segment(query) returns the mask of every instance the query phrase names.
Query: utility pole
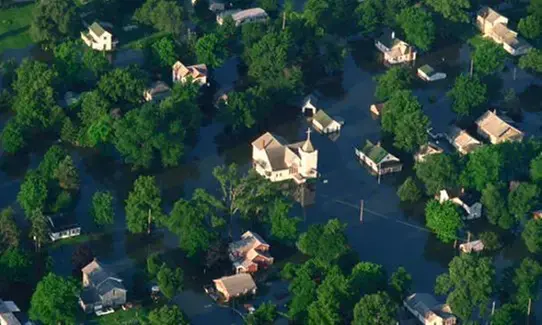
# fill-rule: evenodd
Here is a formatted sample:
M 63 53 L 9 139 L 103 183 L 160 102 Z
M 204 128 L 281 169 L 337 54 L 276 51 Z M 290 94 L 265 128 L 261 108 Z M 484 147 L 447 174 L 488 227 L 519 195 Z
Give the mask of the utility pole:
M 495 306 L 496 304 L 494 300 L 492 304 L 491 316 L 493 316 L 495 311 Z M 491 325 L 492 323 L 490 320 L 489 324 Z
M 378 184 L 380 184 L 381 174 L 381 165 L 379 162 L 378 167 Z
M 148 212 L 148 226 L 147 233 L 150 234 L 151 232 L 151 224 L 152 218 L 151 209 L 149 209 Z
M 513 79 L 515 82 L 517 75 L 517 67 L 514 67 L 513 74 Z
M 364 222 L 363 221 L 364 204 L 364 200 L 362 200 L 364 199 L 360 200 L 360 223 Z
M 467 242 L 470 242 L 471 234 L 469 230 L 468 232 L 468 237 Z
M 472 58 L 471 57 L 470 68 L 470 76 L 472 79 L 473 73 L 474 63 Z
M 528 303 L 527 319 L 526 321 L 527 325 L 529 324 L 530 319 L 531 305 L 532 301 L 530 297 Z
M 283 14 L 282 29 L 283 30 L 285 30 L 286 24 L 286 11 L 284 11 Z

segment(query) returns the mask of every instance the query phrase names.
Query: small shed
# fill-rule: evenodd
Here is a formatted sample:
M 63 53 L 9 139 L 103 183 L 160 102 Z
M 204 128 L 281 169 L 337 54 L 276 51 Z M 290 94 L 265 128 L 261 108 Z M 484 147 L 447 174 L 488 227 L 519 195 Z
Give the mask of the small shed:
M 398 172 L 402 170 L 402 164 L 399 159 L 395 156 L 389 153 L 388 151 L 381 147 L 380 143 L 374 144 L 370 141 L 368 139 L 362 149 L 355 148 L 356 155 L 360 160 L 362 162 L 368 166 L 377 174 L 382 175 L 395 172 Z
M 312 124 L 315 129 L 324 134 L 334 133 L 340 131 L 343 123 L 341 120 L 335 119 L 329 116 L 325 111 L 321 109 L 321 110 L 317 111 L 314 115 L 312 119 Z
M 370 106 L 370 111 L 375 118 L 379 118 L 382 114 L 383 108 L 384 110 L 385 103 L 375 103 Z
M 482 240 L 474 240 L 476 241 L 472 241 L 464 243 L 459 245 L 459 249 L 463 252 L 465 253 L 478 252 L 482 251 L 484 249 L 484 245 Z
M 435 71 L 435 69 L 430 66 L 426 64 L 417 69 L 417 74 L 422 80 L 429 81 L 435 81 L 443 79 L 444 79 L 448 76 L 444 73 Z
M 158 102 L 163 100 L 171 95 L 171 91 L 170 87 L 164 82 L 162 81 L 157 81 L 152 84 L 150 88 L 146 89 L 144 93 L 144 97 L 146 101 Z
M 230 276 L 225 276 L 218 279 L 213 280 L 217 292 L 221 293 L 226 301 L 228 301 L 233 298 L 256 293 L 257 287 L 251 275 L 247 273 L 240 273 Z
M 81 232 L 81 227 L 76 223 L 70 217 L 59 214 L 61 215 L 47 217 L 49 222 L 50 230 L 49 235 L 52 242 L 62 239 L 74 237 L 79 236 Z

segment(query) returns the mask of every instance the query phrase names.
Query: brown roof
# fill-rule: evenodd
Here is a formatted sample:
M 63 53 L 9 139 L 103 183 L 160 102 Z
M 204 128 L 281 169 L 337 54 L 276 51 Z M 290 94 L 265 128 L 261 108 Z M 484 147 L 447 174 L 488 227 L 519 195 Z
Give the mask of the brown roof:
M 494 10 L 488 7 L 482 7 L 478 12 L 478 16 L 482 17 L 487 21 L 491 23 L 493 23 L 498 19 L 505 16 L 503 16 Z
M 283 139 L 270 133 L 271 132 L 267 132 L 252 142 L 252 145 L 259 149 L 259 150 L 282 146 L 284 146 L 284 144 Z
M 246 273 L 242 273 L 234 275 L 222 277 L 218 279 L 212 280 L 217 284 L 221 284 L 224 288 L 226 292 L 229 296 L 236 296 L 241 294 L 245 294 L 257 288 L 257 287 L 251 275 Z
M 206 65 L 204 64 L 200 64 L 188 66 L 186 66 L 178 60 L 173 66 L 173 70 L 176 75 L 182 77 L 180 78 L 190 76 L 195 79 L 204 76 L 206 76 L 208 70 Z
M 476 147 L 480 146 L 481 144 L 480 142 L 465 131 L 456 127 L 452 127 L 450 131 L 449 136 L 453 144 L 468 151 L 472 150 Z
M 491 136 L 508 140 L 508 139 L 513 140 L 523 137 L 523 133 L 506 122 L 498 116 L 493 112 L 489 110 L 477 120 L 476 123 L 481 130 Z

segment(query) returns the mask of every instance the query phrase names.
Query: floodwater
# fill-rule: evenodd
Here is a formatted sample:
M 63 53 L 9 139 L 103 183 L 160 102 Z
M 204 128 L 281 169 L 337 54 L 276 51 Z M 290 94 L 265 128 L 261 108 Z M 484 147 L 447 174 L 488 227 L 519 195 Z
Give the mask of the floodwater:
M 390 273 L 400 266 L 404 266 L 413 277 L 415 292 L 432 292 L 436 277 L 446 271 L 446 266 L 456 253 L 452 246 L 441 243 L 423 227 L 423 218 L 419 210 L 401 205 L 396 194 L 397 188 L 409 172 L 383 177 L 380 183 L 355 159 L 354 148 L 367 139 L 377 141 L 381 140 L 379 121 L 372 120 L 368 108 L 374 101 L 374 77 L 386 70 L 375 58 L 372 43 L 364 41 L 352 44 L 352 54 L 345 59 L 343 77 L 339 83 L 322 86 L 319 90 L 324 96 L 321 101 L 328 114 L 343 117 L 345 124 L 339 138 L 335 141 L 312 132 L 312 140 L 319 153 L 319 170 L 326 182 L 317 183 L 315 204 L 306 208 L 296 207 L 296 213 L 303 218 L 302 228 L 337 217 L 348 225 L 346 232 L 352 249 L 358 253 L 361 260 L 383 264 Z M 95 231 L 88 213 L 93 193 L 98 190 L 111 190 L 115 196 L 116 221 L 113 227 L 102 236 L 89 243 L 98 258 L 112 267 L 138 295 L 144 285 L 138 275 L 149 252 L 160 251 L 169 253 L 185 268 L 187 288 L 173 300 L 187 313 L 193 324 L 243 324 L 240 316 L 230 309 L 215 305 L 203 294 L 202 285 L 213 277 L 193 268 L 177 249 L 177 238 L 166 231 L 156 231 L 150 239 L 125 232 L 124 202 L 133 182 L 141 173 L 131 171 L 129 166 L 124 165 L 115 153 L 70 148 L 80 173 L 82 186 L 75 214 L 85 233 Z M 223 126 L 214 122 L 202 126 L 197 144 L 180 167 L 142 173 L 155 175 L 163 192 L 164 206 L 167 212 L 178 198 L 190 196 L 195 188 L 202 187 L 214 193 L 219 190 L 211 172 L 215 166 L 235 162 L 245 171 L 250 167 L 250 138 L 233 144 L 221 142 Z M 469 48 L 455 44 L 423 56 L 415 63 L 416 67 L 427 63 L 448 74 L 448 79 L 429 84 L 416 81 L 414 90 L 437 131 L 444 130 L 456 120 L 445 94 L 458 74 L 469 70 Z M 22 157 L 0 159 L 0 206 L 13 205 L 26 168 L 37 166 L 44 152 Z M 541 80 L 518 69 L 514 76 L 513 67 L 510 63 L 502 74 L 502 89 L 513 88 L 519 95 L 531 84 L 542 84 Z M 307 122 L 300 116 L 274 126 L 270 130 L 293 142 L 306 138 Z M 54 272 L 65 275 L 72 275 L 71 256 L 76 246 L 62 246 L 50 251 L 54 261 Z M 236 59 L 232 59 L 213 73 L 218 89 L 231 89 L 237 78 Z M 497 267 L 502 268 L 525 256 L 525 250 L 519 238 L 497 258 Z M 526 112 L 520 127 L 530 135 L 540 135 L 541 113 Z M 288 284 L 277 281 L 255 301 L 274 300 L 275 293 L 285 291 Z M 140 62 L 140 53 L 117 54 L 116 62 L 120 65 Z M 365 213 L 360 223 L 359 200 L 364 200 Z M 9 116 L 5 115 L 0 118 L 1 127 Z

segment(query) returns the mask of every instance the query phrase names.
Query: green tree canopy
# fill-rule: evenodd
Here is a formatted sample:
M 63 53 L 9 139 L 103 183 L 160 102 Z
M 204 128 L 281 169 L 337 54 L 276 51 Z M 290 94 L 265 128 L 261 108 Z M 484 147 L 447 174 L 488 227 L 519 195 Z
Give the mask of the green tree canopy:
M 385 270 L 382 265 L 377 264 L 370 262 L 360 262 L 354 266 L 351 272 L 349 280 L 350 286 L 353 292 L 357 293 L 360 292 L 364 294 L 373 294 L 387 289 L 387 276 Z
M 531 161 L 530 166 L 530 175 L 532 180 L 536 182 L 542 182 L 542 154 L 541 154 Z
M 392 67 L 383 74 L 375 78 L 377 82 L 375 93 L 376 98 L 382 101 L 387 99 L 391 97 L 396 91 L 403 90 L 408 90 L 412 81 L 412 77 L 410 72 L 406 68 L 400 67 Z
M 20 231 L 13 217 L 14 211 L 12 207 L 8 206 L 0 211 L 0 223 L 3 227 L 0 227 L 0 253 L 4 251 L 7 248 L 15 248 L 19 246 L 20 240 Z
M 346 225 L 341 223 L 338 219 L 331 219 L 324 225 L 311 225 L 308 229 L 308 231 L 300 235 L 297 245 L 300 251 L 307 255 L 312 256 L 325 264 L 330 264 L 335 261 L 348 252 L 347 240 L 344 232 Z
M 453 22 L 458 22 L 465 23 L 469 22 L 469 17 L 468 12 L 471 7 L 470 0 L 425 0 L 424 2 L 428 5 L 434 10 L 439 13 L 445 18 Z
M 330 324 L 340 325 L 344 320 L 344 312 L 341 312 L 350 304 L 351 294 L 351 290 L 348 279 L 344 276 L 338 266 L 334 265 L 327 273 L 324 280 L 316 291 L 317 295 L 317 299 L 308 306 L 308 320 L 307 324 L 311 325 Z
M 154 222 L 161 220 L 163 212 L 161 206 L 161 194 L 159 189 L 153 176 L 140 176 L 134 183 L 132 191 L 130 192 L 126 201 L 126 220 L 128 230 L 132 233 L 141 233 L 150 228 L 149 221 Z
M 7 153 L 12 153 L 12 154 L 17 152 L 26 146 L 25 134 L 25 129 L 22 124 L 15 119 L 10 119 L 6 124 L 3 129 L 1 134 L 2 146 L 3 150 Z
M 539 38 L 542 34 L 542 18 L 535 15 L 530 15 L 519 20 L 518 29 L 521 35 L 522 35 L 526 38 L 531 39 L 535 39 Z
M 446 95 L 451 98 L 453 110 L 460 116 L 468 116 L 472 114 L 474 110 L 484 104 L 487 100 L 487 88 L 485 84 L 480 81 L 477 77 L 470 77 L 464 74 L 462 74 L 456 78 L 453 88 Z
M 528 220 L 522 233 L 522 237 L 526 246 L 531 253 L 538 253 L 542 252 L 542 220 L 532 219 Z
M 67 83 L 72 83 L 76 82 L 80 79 L 82 70 L 81 63 L 81 57 L 82 49 L 80 43 L 72 40 L 56 45 L 53 52 L 54 54 L 54 64 L 55 68 L 58 72 L 60 77 Z
M 521 261 L 520 267 L 516 268 L 513 280 L 516 290 L 514 297 L 519 310 L 525 313 L 527 312 L 527 308 L 530 299 L 533 301 L 537 301 L 539 297 L 539 286 L 542 274 L 542 266 L 536 261 L 530 258 L 526 258 Z
M 179 291 L 183 289 L 183 281 L 184 273 L 181 268 L 171 269 L 163 263 L 156 275 L 157 281 L 161 291 L 166 298 L 170 299 L 174 297 Z
M 460 183 L 466 187 L 476 189 L 477 191 L 481 191 L 485 188 L 487 184 L 495 184 L 501 180 L 504 161 L 502 154 L 497 146 L 483 146 L 468 155 L 468 160 L 466 166 L 460 176 Z
M 31 298 L 29 314 L 31 319 L 39 321 L 46 325 L 69 324 L 75 324 L 78 311 L 77 295 L 79 290 L 78 287 L 72 279 L 66 279 L 52 273 L 48 273 L 38 284 Z
M 362 1 L 357 7 L 355 11 L 355 15 L 357 19 L 357 23 L 359 27 L 361 27 L 363 34 L 370 34 L 374 33 L 379 30 L 382 25 L 383 21 L 384 7 L 384 2 L 381 0 L 368 0 L 366 1 Z
M 532 70 L 539 73 L 542 73 L 542 50 L 536 49 L 534 48 L 529 51 L 519 59 L 519 67 L 523 69 Z
M 147 265 L 147 271 L 151 278 L 155 278 L 157 274 L 160 270 L 161 265 L 161 261 L 158 253 L 153 253 L 148 256 L 146 263 Z
M 93 217 L 94 221 L 97 225 L 109 225 L 114 223 L 113 197 L 110 191 L 98 191 L 93 194 L 92 200 L 92 204 L 90 213 Z
M 54 176 L 58 181 L 61 188 L 67 190 L 79 190 L 79 177 L 78 172 L 72 160 L 71 156 L 67 155 L 59 164 L 55 169 Z
M 98 91 L 91 91 L 82 95 L 81 100 L 81 109 L 78 115 L 81 125 L 79 132 L 78 141 L 80 145 L 85 146 L 93 147 L 99 144 L 109 141 L 113 132 L 113 121 L 110 115 L 111 103 Z
M 2 252 L 0 256 L 0 289 L 4 290 L 9 287 L 10 284 L 15 284 L 21 282 L 30 282 L 34 273 L 32 260 L 31 256 L 20 248 L 12 247 Z
M 314 261 L 309 260 L 295 271 L 295 275 L 291 280 L 289 287 L 289 290 L 292 296 L 292 299 L 289 304 L 288 309 L 288 315 L 294 320 L 302 324 L 306 323 L 308 306 L 316 299 L 317 284 L 313 279 L 316 275 L 316 271 L 314 265 Z
M 146 25 L 152 26 L 159 31 L 169 33 L 176 35 L 181 35 L 183 24 L 183 10 L 181 5 L 179 2 L 172 0 L 146 0 L 144 4 L 138 9 L 136 11 L 134 15 L 134 19 L 139 22 Z
M 394 301 L 402 302 L 409 292 L 412 286 L 412 276 L 408 273 L 404 267 L 399 267 L 391 276 L 389 280 L 389 287 L 391 296 L 396 300 Z
M 31 227 L 30 226 L 29 237 L 35 242 L 36 250 L 39 251 L 42 245 L 48 242 L 50 239 L 49 235 L 50 229 L 49 223 L 43 214 L 41 210 L 37 209 L 32 212 L 30 217 Z
M 46 181 L 40 174 L 33 170 L 29 170 L 26 175 L 19 192 L 17 196 L 17 201 L 23 209 L 27 217 L 30 217 L 34 210 L 38 209 L 40 210 L 44 208 L 45 201 L 46 201 L 48 192 L 46 184 Z
M 481 76 L 489 75 L 501 71 L 504 67 L 506 57 L 506 53 L 500 44 L 495 43 L 493 40 L 480 37 L 475 37 L 469 42 L 473 45 L 474 49 L 472 56 L 474 67 L 474 72 Z
M 275 319 L 278 317 L 277 308 L 273 303 L 267 302 L 259 306 L 257 310 L 253 313 L 248 315 L 245 322 L 249 325 L 270 325 L 274 324 Z
M 524 315 L 520 314 L 516 305 L 515 304 L 507 303 L 498 308 L 495 312 L 491 319 L 491 323 L 495 325 L 518 325 L 517 320 Z
M 435 291 L 438 294 L 447 295 L 447 302 L 458 317 L 465 322 L 471 318 L 475 310 L 478 310 L 480 315 L 484 314 L 492 298 L 492 294 L 495 289 L 495 285 L 494 281 L 495 273 L 494 267 L 490 258 L 486 257 L 481 257 L 471 254 L 463 254 L 453 258 L 449 265 L 449 273 L 440 275 L 436 280 Z
M 415 202 L 421 199 L 422 195 L 422 193 L 418 186 L 416 182 L 412 177 L 408 177 L 404 182 L 399 188 L 397 192 L 397 194 L 402 202 Z
M 271 225 L 271 235 L 272 237 L 285 243 L 293 243 L 297 240 L 298 234 L 298 223 L 300 222 L 300 218 L 296 217 L 290 217 L 290 211 L 293 204 L 280 199 L 276 199 L 272 204 L 270 208 L 269 216 L 269 220 Z
M 129 103 L 134 104 L 142 101 L 142 96 L 145 85 L 145 79 L 141 75 L 141 71 L 133 68 L 123 69 L 117 68 L 103 75 L 98 82 L 98 90 L 114 103 Z
M 33 10 L 30 28 L 30 33 L 34 41 L 39 42 L 44 42 L 50 44 L 55 43 L 67 37 L 76 35 L 77 32 L 81 30 L 75 2 L 68 0 L 50 0 L 46 1 L 40 1 Z
M 531 211 L 538 205 L 539 201 L 540 194 L 540 190 L 537 185 L 525 183 L 521 183 L 518 187 L 509 193 L 508 198 L 508 205 L 510 213 L 516 216 L 517 220 L 523 220 L 526 214 Z
M 370 325 L 393 324 L 397 319 L 398 305 L 393 301 L 392 301 L 386 292 L 379 292 L 363 296 L 355 306 L 354 311 L 354 320 L 352 321 L 352 325 Z
M 154 309 L 149 313 L 148 317 L 148 325 L 175 325 L 189 325 L 190 323 L 187 317 L 181 310 L 178 306 L 174 305 L 164 305 L 164 306 Z
M 406 36 L 407 41 L 425 51 L 429 50 L 435 39 L 435 26 L 431 14 L 426 11 L 420 6 L 412 6 L 401 11 L 397 17 L 397 22 L 404 32 Z
M 425 209 L 426 221 L 427 227 L 434 232 L 439 239 L 446 243 L 454 241 L 457 237 L 457 232 L 462 228 L 463 224 L 460 213 L 458 211 L 456 206 L 451 202 L 447 201 L 442 204 L 435 200 L 430 200 L 427 204 Z
M 485 188 L 482 191 L 482 195 L 481 202 L 484 207 L 485 214 L 490 222 L 491 223 L 500 227 L 504 229 L 509 229 L 513 226 L 515 222 L 514 217 L 510 214 L 506 203 L 507 201 L 504 194 L 504 190 L 501 185 L 487 184 Z
M 480 234 L 479 238 L 480 238 L 484 245 L 484 249 L 490 251 L 497 251 L 501 249 L 502 248 L 502 244 L 500 241 L 499 235 L 496 233 L 491 231 L 487 231 Z
M 416 176 L 423 182 L 426 188 L 426 192 L 430 195 L 434 195 L 443 189 L 455 187 L 458 183 L 458 177 L 459 169 L 453 158 L 451 156 L 443 154 L 436 154 L 434 155 L 430 155 L 423 161 L 417 162 L 415 165 Z
M 155 64 L 159 66 L 164 67 L 170 68 L 177 60 L 177 52 L 175 44 L 173 40 L 169 37 L 163 37 L 152 43 L 151 48 L 152 58 Z
M 95 78 L 99 78 L 106 72 L 111 68 L 111 64 L 106 57 L 104 52 L 95 51 L 90 49 L 85 51 L 82 57 L 82 62 L 85 68 L 93 74 Z
M 204 63 L 210 67 L 216 68 L 222 65 L 227 57 L 228 53 L 225 44 L 225 40 L 221 36 L 216 33 L 209 33 L 211 34 L 206 34 L 202 37 L 198 39 L 195 47 L 196 55 L 198 59 L 198 62 Z
M 382 116 L 382 129 L 394 135 L 394 146 L 398 148 L 409 152 L 413 152 L 418 149 L 420 145 L 427 143 L 427 130 L 430 124 L 429 118 L 423 113 L 422 108 L 418 101 L 410 91 L 404 90 L 396 91 L 386 103 Z

